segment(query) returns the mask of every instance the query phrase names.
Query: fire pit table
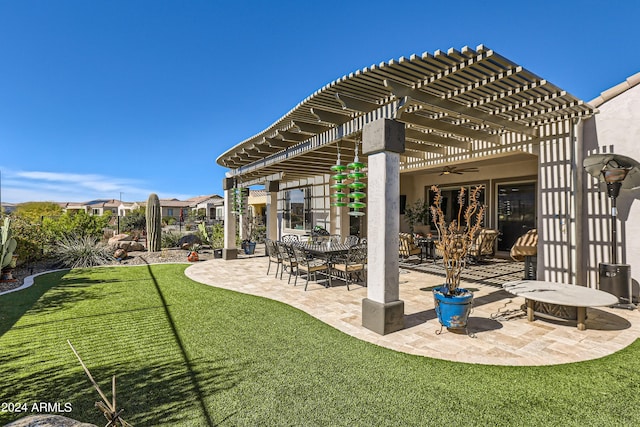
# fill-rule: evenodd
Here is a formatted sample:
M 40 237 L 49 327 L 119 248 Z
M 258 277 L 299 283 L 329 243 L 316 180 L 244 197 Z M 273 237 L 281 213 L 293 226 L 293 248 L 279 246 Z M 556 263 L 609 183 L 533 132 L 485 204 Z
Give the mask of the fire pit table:
M 535 315 L 565 320 L 577 320 L 577 330 L 586 330 L 586 307 L 593 307 L 611 306 L 618 302 L 618 298 L 610 293 L 582 286 L 543 281 L 520 280 L 503 283 L 503 288 L 511 294 L 525 298 L 528 321 L 533 321 Z M 566 308 L 576 308 L 576 318 L 566 317 L 557 313 L 567 312 Z M 541 309 L 535 303 L 542 303 L 542 306 L 557 306 L 556 314 L 547 309 Z

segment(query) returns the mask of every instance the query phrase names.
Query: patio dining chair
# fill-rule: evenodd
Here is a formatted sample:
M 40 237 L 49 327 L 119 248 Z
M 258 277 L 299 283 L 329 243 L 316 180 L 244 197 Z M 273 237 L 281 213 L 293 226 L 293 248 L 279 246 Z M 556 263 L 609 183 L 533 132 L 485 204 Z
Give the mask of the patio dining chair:
M 345 281 L 349 291 L 349 285 L 355 283 L 357 278 L 366 287 L 367 248 L 367 244 L 358 244 L 350 247 L 346 255 L 342 261 L 333 265 L 333 268 Z
M 332 244 L 336 243 L 337 244 L 342 243 L 342 238 L 340 235 L 336 234 L 332 234 L 329 239 L 329 242 Z
M 294 283 L 295 287 L 297 283 L 297 278 L 302 270 L 306 275 L 306 281 L 304 289 L 306 292 L 310 276 L 313 275 L 313 280 L 317 282 L 317 273 L 322 272 L 328 279 L 329 288 L 331 285 L 331 281 L 330 266 L 327 260 L 311 257 L 299 246 L 292 246 L 293 251 L 296 263 L 296 277 Z
M 283 260 L 280 254 L 277 246 L 275 241 L 266 238 L 265 243 L 266 252 L 269 260 L 267 272 L 268 276 L 272 262 L 276 264 L 276 271 L 275 276 L 277 277 L 279 269 L 281 268 Z
M 295 234 L 288 234 L 282 236 L 281 241 L 284 243 L 298 243 L 299 241 L 299 236 Z
M 352 235 L 348 235 L 350 236 L 346 236 L 344 240 L 344 244 L 350 247 L 351 246 L 358 244 L 360 240 L 358 236 Z
M 280 279 L 282 279 L 282 276 L 285 269 L 288 270 L 289 275 L 288 280 L 289 284 L 293 270 L 297 267 L 297 263 L 293 251 L 293 245 L 284 243 L 284 242 L 277 241 L 276 244 L 277 249 L 282 259 L 280 274 Z

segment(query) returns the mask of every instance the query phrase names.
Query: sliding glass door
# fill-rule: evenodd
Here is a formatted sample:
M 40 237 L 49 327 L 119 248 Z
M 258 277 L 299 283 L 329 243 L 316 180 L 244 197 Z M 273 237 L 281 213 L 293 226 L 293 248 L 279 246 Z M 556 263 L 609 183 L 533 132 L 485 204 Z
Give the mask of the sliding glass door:
M 499 235 L 498 242 L 498 251 L 510 251 L 517 238 L 536 227 L 536 187 L 535 183 L 521 183 L 519 184 L 501 184 L 497 186 L 498 198 L 498 210 L 497 214 Z

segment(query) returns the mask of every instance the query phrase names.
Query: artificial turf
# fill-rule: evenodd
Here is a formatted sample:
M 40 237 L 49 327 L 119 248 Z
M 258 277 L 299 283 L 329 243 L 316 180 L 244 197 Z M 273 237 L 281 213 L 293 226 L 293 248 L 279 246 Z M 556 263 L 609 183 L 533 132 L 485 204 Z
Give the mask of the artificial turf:
M 100 400 L 68 345 L 70 340 L 106 394 L 110 396 L 111 375 L 117 375 L 117 403 L 127 421 L 137 426 L 258 426 L 358 426 L 497 425 L 628 426 L 640 424 L 640 346 L 639 342 L 611 356 L 587 362 L 545 367 L 513 367 L 472 365 L 403 354 L 357 340 L 292 307 L 273 301 L 198 284 L 183 276 L 185 265 L 157 265 L 136 267 L 82 269 L 39 276 L 32 288 L 0 297 L 0 402 L 28 403 L 29 412 L 0 412 L 0 422 L 9 422 L 30 413 L 35 402 L 70 404 L 72 411 L 60 414 L 104 426 L 105 421 L 93 402 Z

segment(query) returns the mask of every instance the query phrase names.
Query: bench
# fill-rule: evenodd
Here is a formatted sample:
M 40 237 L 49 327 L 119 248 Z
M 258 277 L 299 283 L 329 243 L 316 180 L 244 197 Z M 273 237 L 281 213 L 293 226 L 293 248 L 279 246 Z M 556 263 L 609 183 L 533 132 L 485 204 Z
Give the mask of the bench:
M 618 303 L 618 298 L 612 294 L 602 291 L 577 285 L 573 285 L 551 282 L 527 280 L 510 281 L 503 284 L 503 288 L 508 292 L 514 295 L 524 297 L 526 302 L 527 317 L 529 321 L 534 321 L 534 315 L 541 317 L 563 318 L 560 316 L 555 316 L 546 312 L 536 311 L 536 302 L 555 305 L 562 307 L 575 307 L 577 310 L 577 330 L 586 330 L 586 307 L 595 307 L 610 306 Z

